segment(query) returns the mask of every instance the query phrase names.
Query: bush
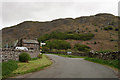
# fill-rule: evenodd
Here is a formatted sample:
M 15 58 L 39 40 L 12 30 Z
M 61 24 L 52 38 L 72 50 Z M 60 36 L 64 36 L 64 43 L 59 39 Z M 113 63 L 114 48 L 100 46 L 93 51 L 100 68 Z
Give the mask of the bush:
M 89 47 L 85 45 L 79 44 L 75 44 L 74 49 L 75 49 L 79 51 L 85 51 L 85 52 L 89 51 L 90 47 Z
M 94 26 L 97 26 L 95 23 Z
M 89 40 L 93 38 L 94 36 L 94 34 L 90 33 L 84 34 L 70 33 L 65 32 L 67 33 L 63 32 L 53 32 L 49 34 L 46 34 L 38 38 L 38 41 L 41 42 L 42 41 L 43 42 L 50 39 L 56 39 L 65 40 L 69 39 L 78 40 Z
M 85 29 L 88 30 L 88 28 Z
M 117 45 L 114 46 L 117 47 Z
M 31 58 L 31 60 L 37 60 L 38 58 L 36 56 L 35 58 Z
M 101 53 L 112 52 L 114 51 L 111 50 L 100 50 L 95 52 Z
M 7 61 L 9 62 L 2 62 L 2 76 L 7 76 L 8 75 L 18 68 L 17 62 L 12 60 Z
M 39 42 L 43 41 L 41 42 L 43 42 L 50 39 L 49 35 L 48 34 L 44 34 L 46 35 L 43 35 L 39 38 L 38 39 Z
M 116 27 L 115 31 L 119 31 L 118 27 L 117 29 Z
M 106 26 L 108 27 L 104 27 L 104 30 L 113 30 L 113 27 L 111 26 Z
M 42 58 L 42 54 L 38 54 L 37 58 L 38 56 L 38 58 Z
M 96 32 L 98 32 L 98 29 L 93 30 Z
M 45 46 L 43 46 L 42 49 L 43 52 L 49 52 L 50 50 L 51 49 Z
M 71 49 L 71 47 L 70 43 L 67 42 L 63 40 L 54 40 L 50 41 L 46 41 L 47 46 L 46 44 L 46 46 L 51 49 L 56 49 L 60 50 L 61 49 L 68 50 L 66 49 Z
M 114 39 L 109 40 L 112 41 L 114 41 Z
M 28 62 L 31 58 L 29 54 L 27 53 L 21 53 L 19 56 L 19 61 L 24 62 Z
M 94 44 L 97 44 L 95 40 Z

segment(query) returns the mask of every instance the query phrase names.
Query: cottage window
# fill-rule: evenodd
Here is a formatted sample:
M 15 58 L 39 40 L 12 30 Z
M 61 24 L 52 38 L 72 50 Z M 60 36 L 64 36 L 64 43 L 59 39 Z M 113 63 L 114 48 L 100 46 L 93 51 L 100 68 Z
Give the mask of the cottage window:
M 35 48 L 30 48 L 30 50 L 33 50 Z

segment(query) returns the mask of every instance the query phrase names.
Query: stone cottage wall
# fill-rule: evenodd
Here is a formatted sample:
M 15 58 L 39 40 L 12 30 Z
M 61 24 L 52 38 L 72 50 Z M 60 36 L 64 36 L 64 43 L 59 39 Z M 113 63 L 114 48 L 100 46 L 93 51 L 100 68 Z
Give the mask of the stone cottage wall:
M 18 61 L 19 59 L 19 54 L 23 52 L 29 53 L 32 58 L 37 57 L 39 53 L 39 51 L 24 51 L 20 50 L 8 49 L 4 49 L 0 50 L 0 58 L 2 58 L 2 61 L 14 60 Z

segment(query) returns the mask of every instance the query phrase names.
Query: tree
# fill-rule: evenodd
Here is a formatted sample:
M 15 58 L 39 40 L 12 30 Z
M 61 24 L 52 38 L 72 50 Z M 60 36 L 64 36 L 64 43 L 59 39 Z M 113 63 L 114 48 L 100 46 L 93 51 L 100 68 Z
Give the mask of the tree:
M 46 41 L 46 43 L 47 45 L 45 46 L 51 49 L 58 49 L 58 50 L 62 49 L 67 50 L 67 49 L 71 49 L 71 47 L 70 43 L 67 42 L 63 40 L 54 40 L 50 41 Z
M 79 51 L 87 51 L 91 48 L 85 45 L 79 44 L 75 44 L 74 49 L 78 50 Z

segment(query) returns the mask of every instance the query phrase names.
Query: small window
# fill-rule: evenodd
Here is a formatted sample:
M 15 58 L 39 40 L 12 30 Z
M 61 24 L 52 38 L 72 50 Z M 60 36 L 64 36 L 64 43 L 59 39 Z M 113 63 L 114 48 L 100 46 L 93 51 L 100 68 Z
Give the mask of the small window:
M 33 50 L 35 48 L 30 48 L 30 50 Z

